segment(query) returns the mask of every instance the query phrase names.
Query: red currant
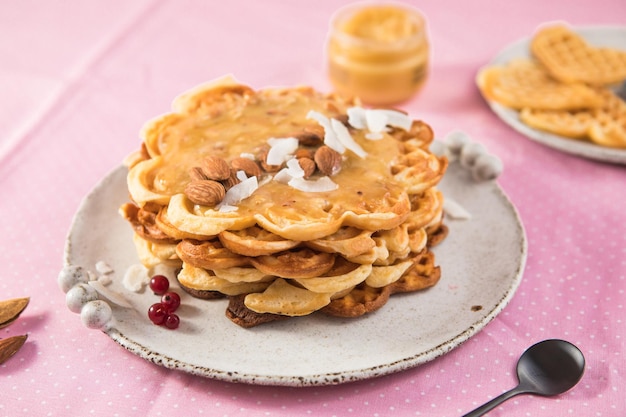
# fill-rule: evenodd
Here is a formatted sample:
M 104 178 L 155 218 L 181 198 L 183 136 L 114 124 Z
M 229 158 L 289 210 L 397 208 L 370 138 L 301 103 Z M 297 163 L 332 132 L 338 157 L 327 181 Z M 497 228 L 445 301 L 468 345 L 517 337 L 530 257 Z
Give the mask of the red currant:
M 180 323 L 180 319 L 179 318 L 176 314 L 171 313 L 167 315 L 167 316 L 164 323 L 165 327 L 172 330 L 178 328 Z
M 151 321 L 155 324 L 159 325 L 163 324 L 166 320 L 168 316 L 168 312 L 165 306 L 161 303 L 156 303 L 151 305 L 148 311 L 148 316 Z
M 151 278 L 149 286 L 154 293 L 158 295 L 162 295 L 168 291 L 169 287 L 169 282 L 168 278 L 162 275 L 156 275 Z
M 177 310 L 180 305 L 181 301 L 180 297 L 177 293 L 173 292 L 166 292 L 161 299 L 161 304 L 164 306 L 168 313 L 172 313 Z

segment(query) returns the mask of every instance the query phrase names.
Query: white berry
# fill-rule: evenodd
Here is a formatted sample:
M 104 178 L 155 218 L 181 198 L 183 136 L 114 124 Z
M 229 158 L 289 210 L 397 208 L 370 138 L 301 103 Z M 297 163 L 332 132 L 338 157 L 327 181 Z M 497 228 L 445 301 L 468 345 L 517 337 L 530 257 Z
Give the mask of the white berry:
M 98 294 L 96 290 L 87 283 L 79 283 L 70 289 L 66 294 L 66 304 L 69 310 L 75 313 L 80 313 L 84 305 L 91 301 L 98 299 Z
M 461 165 L 466 168 L 470 168 L 474 165 L 476 160 L 479 155 L 486 153 L 486 148 L 481 144 L 476 142 L 472 142 L 464 145 L 462 149 L 461 148 L 460 161 Z
M 102 300 L 94 300 L 85 304 L 81 311 L 81 320 L 86 327 L 93 329 L 101 329 L 105 328 L 112 318 L 112 310 L 108 303 Z
M 71 288 L 80 283 L 85 283 L 89 281 L 89 277 L 88 273 L 85 269 L 80 266 L 74 265 L 66 265 L 60 272 L 58 276 L 58 282 L 59 286 L 64 293 L 67 293 Z
M 478 181 L 482 181 L 491 180 L 496 178 L 502 173 L 503 169 L 503 164 L 501 160 L 496 156 L 491 154 L 481 154 L 476 158 L 472 171 L 473 178 Z
M 447 135 L 445 139 L 445 143 L 450 153 L 455 156 L 459 156 L 463 147 L 467 144 L 471 142 L 469 135 L 462 131 L 453 131 Z

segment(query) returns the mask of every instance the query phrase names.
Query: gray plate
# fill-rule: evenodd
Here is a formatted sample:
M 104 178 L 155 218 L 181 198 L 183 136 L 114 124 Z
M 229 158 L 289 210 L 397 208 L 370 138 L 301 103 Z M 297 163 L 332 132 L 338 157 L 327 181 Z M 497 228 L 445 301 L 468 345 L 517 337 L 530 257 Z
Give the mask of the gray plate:
M 560 151 L 587 158 L 617 164 L 626 164 L 626 149 L 617 149 L 599 146 L 589 142 L 572 139 L 534 129 L 521 122 L 517 111 L 505 107 L 495 102 L 487 100 L 492 111 L 513 129 L 533 140 Z M 586 41 L 595 46 L 611 47 L 626 50 L 626 27 L 620 26 L 602 26 L 600 27 L 586 27 L 574 28 Z M 531 38 L 526 38 L 508 46 L 493 58 L 488 65 L 501 65 L 517 58 L 530 58 L 529 44 Z
M 113 281 L 108 288 L 128 300 L 130 309 L 112 304 L 113 322 L 105 331 L 112 339 L 136 355 L 162 366 L 221 380 L 268 385 L 302 386 L 335 384 L 385 375 L 422 364 L 445 354 L 477 333 L 498 314 L 512 297 L 520 282 L 526 260 L 527 246 L 524 230 L 515 208 L 495 182 L 476 183 L 457 164 L 452 164 L 440 186 L 445 196 L 452 198 L 472 214 L 472 220 L 446 220 L 450 230 L 446 240 L 436 248 L 436 258 L 442 269 L 442 278 L 436 286 L 423 292 L 393 296 L 381 310 L 357 319 L 337 319 L 320 314 L 263 325 L 250 329 L 239 328 L 225 317 L 226 301 L 202 301 L 182 293 L 181 325 L 175 332 L 153 325 L 147 319 L 147 308 L 158 299 L 150 290 L 139 293 L 127 291 L 121 282 L 127 268 L 138 263 L 129 226 L 117 213 L 118 207 L 127 200 L 126 169 L 121 167 L 113 171 L 85 198 L 76 215 L 66 242 L 66 263 L 93 269 L 97 261 L 104 261 L 114 268 Z

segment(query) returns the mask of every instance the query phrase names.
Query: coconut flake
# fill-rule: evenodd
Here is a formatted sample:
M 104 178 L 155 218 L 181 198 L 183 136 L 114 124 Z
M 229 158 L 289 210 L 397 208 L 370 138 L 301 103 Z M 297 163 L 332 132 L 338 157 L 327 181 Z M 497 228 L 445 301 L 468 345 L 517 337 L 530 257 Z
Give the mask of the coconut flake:
M 383 112 L 375 110 L 366 110 L 365 115 L 366 119 L 367 127 L 370 132 L 376 132 L 376 133 L 385 131 L 387 124 L 389 119 L 387 115 Z
M 257 177 L 253 176 L 243 180 L 229 189 L 226 193 L 224 198 L 220 204 L 216 208 L 221 212 L 225 212 L 232 211 L 229 206 L 236 206 L 236 204 L 253 194 L 258 188 L 258 182 Z
M 219 206 L 219 212 L 223 213 L 227 213 L 234 212 L 238 210 L 238 208 L 239 207 L 230 205 L 224 204 Z
M 240 170 L 236 172 L 236 176 L 239 181 L 244 181 L 248 178 L 246 174 L 243 170 Z
M 126 271 L 123 278 L 122 282 L 125 288 L 131 291 L 136 292 L 140 292 L 149 282 L 150 278 L 148 275 L 148 270 L 143 265 L 139 264 L 134 264 L 129 267 Z
M 111 284 L 112 283 L 112 279 L 110 275 L 98 275 L 97 280 L 101 284 L 106 286 Z
M 365 136 L 367 139 L 372 140 L 381 140 L 384 136 L 382 133 L 378 132 L 368 132 Z
M 371 133 L 366 135 L 366 139 L 377 140 L 384 136 L 380 133 L 387 130 L 387 126 L 391 126 L 400 128 L 406 131 L 410 130 L 413 121 L 409 116 L 399 111 L 384 109 L 364 109 L 360 107 L 352 107 L 347 110 L 348 118 L 348 123 L 355 128 L 360 129 L 366 129 Z
M 282 183 L 287 183 L 293 178 L 291 174 L 290 173 L 288 168 L 284 168 L 274 175 L 273 180 L 275 180 Z
M 244 152 L 240 154 L 240 157 L 252 160 L 254 161 L 256 159 L 254 154 L 245 152 Z
M 466 209 L 453 199 L 447 197 L 444 199 L 443 208 L 444 212 L 451 218 L 461 220 L 467 220 L 471 219 L 471 215 Z
M 323 192 L 336 190 L 338 187 L 338 185 L 332 181 L 329 177 L 325 176 L 315 180 L 306 180 L 302 178 L 293 178 L 287 183 L 292 187 L 301 191 L 308 192 Z
M 106 287 L 99 281 L 90 281 L 88 284 L 101 296 L 105 298 L 109 301 L 119 306 L 126 308 L 132 308 L 132 305 L 120 294 L 114 291 L 110 290 Z
M 330 120 L 324 115 L 316 111 L 308 111 L 307 118 L 316 120 L 324 129 L 325 133 L 324 140 L 324 144 L 334 150 L 341 154 L 345 153 L 345 148 L 337 137 L 336 133 L 332 127 Z
M 331 125 L 337 137 L 342 144 L 348 149 L 355 153 L 358 157 L 364 158 L 367 154 L 357 142 L 353 138 L 350 134 L 348 128 L 344 124 L 339 121 L 335 119 L 331 119 Z
M 287 138 L 271 138 L 267 141 L 271 145 L 266 158 L 266 163 L 269 165 L 280 165 L 289 159 L 297 149 L 299 145 L 298 139 L 293 137 Z
M 367 128 L 365 116 L 365 109 L 358 107 L 352 107 L 347 109 L 348 121 L 350 125 L 357 129 L 363 129 Z
M 382 109 L 377 110 L 370 110 L 374 112 L 379 112 L 383 114 L 387 117 L 387 125 L 400 128 L 406 131 L 409 131 L 414 121 L 407 115 L 399 111 L 394 110 Z
M 301 166 L 299 162 L 296 158 L 291 158 L 293 159 L 288 160 L 286 166 L 287 164 L 287 169 L 290 176 L 294 178 L 303 178 L 305 174 L 305 173 Z
M 95 265 L 95 267 L 98 273 L 105 275 L 110 274 L 114 272 L 113 268 L 104 261 L 98 261 Z

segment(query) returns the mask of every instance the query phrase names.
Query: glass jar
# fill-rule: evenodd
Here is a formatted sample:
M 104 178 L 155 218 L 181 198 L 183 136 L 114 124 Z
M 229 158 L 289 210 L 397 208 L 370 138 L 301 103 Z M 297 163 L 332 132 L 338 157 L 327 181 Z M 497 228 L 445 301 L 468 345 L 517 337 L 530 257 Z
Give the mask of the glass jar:
M 427 77 L 429 57 L 429 48 L 424 17 L 417 9 L 397 3 L 357 3 L 338 10 L 331 21 L 327 45 L 327 53 L 329 77 L 334 87 L 339 94 L 350 97 L 359 97 L 365 104 L 380 105 L 395 104 L 408 99 L 418 91 Z

